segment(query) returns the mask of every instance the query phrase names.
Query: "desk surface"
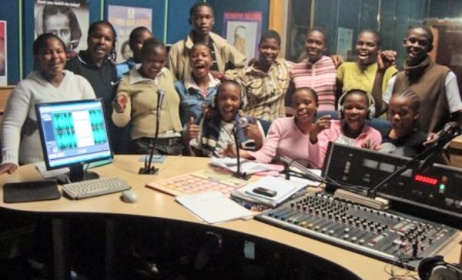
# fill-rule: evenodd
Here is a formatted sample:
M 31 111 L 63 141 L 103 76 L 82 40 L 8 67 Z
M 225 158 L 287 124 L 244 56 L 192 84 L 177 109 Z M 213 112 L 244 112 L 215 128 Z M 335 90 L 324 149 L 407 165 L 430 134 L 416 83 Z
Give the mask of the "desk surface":
M 200 224 L 204 223 L 175 201 L 173 197 L 145 187 L 147 183 L 172 177 L 181 174 L 209 168 L 208 163 L 209 159 L 188 157 L 170 157 L 162 164 L 154 164 L 159 170 L 158 175 L 138 175 L 138 170 L 142 163 L 138 162 L 138 156 L 117 156 L 112 164 L 94 169 L 101 177 L 112 177 L 116 176 L 126 180 L 132 184 L 132 188 L 137 192 L 139 199 L 138 203 L 130 204 L 122 202 L 119 194 L 114 194 L 88 199 L 71 201 L 66 198 L 52 201 L 25 203 L 9 204 L 3 203 L 3 188 L 0 188 L 0 207 L 20 211 L 59 213 L 96 213 L 130 215 L 142 216 Z M 389 279 L 390 277 L 384 270 L 386 263 L 354 252 L 331 245 L 253 220 L 242 221 L 238 220 L 209 226 L 243 233 L 272 241 L 310 253 L 340 265 L 354 273 L 363 279 Z M 25 181 L 32 180 L 39 180 L 41 177 L 32 164 L 22 167 L 12 175 L 0 175 L 0 183 Z M 439 253 L 445 256 L 445 261 L 454 262 L 459 262 L 460 247 L 459 243 L 462 239 L 462 233 Z

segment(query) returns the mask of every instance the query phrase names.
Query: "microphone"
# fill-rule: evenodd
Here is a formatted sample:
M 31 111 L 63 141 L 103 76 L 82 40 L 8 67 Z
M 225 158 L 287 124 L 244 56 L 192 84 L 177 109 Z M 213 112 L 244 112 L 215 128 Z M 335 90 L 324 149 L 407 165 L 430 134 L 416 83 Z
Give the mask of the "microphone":
M 145 174 L 152 175 L 157 173 L 159 169 L 152 166 L 152 161 L 155 149 L 156 149 L 157 142 L 159 130 L 160 120 L 161 114 L 161 110 L 165 94 L 165 92 L 163 89 L 159 88 L 157 91 L 157 100 L 156 121 L 156 128 L 154 141 L 150 152 L 149 159 L 145 158 L 144 167 L 140 168 L 139 173 L 140 174 Z
M 235 141 L 236 151 L 237 168 L 236 172 L 233 173 L 233 177 L 235 177 L 241 179 L 247 180 L 251 177 L 250 176 L 241 170 L 240 150 L 239 142 L 238 137 L 238 127 L 240 126 L 239 124 L 242 118 L 240 118 L 236 123 L 233 128 L 233 136 Z
M 461 134 L 461 129 L 458 123 L 456 122 L 449 122 L 444 125 L 443 129 L 438 132 L 437 134 L 438 138 L 436 139 L 437 143 L 443 142 L 445 143 L 442 143 L 443 146 L 448 142 L 457 136 Z
M 246 149 L 247 150 L 255 150 L 256 145 L 255 140 L 251 139 L 247 139 L 241 143 L 242 148 Z M 243 129 L 249 125 L 249 121 L 247 117 L 240 117 L 237 122 L 236 125 Z
M 410 167 L 413 167 L 413 175 L 425 171 L 429 167 L 435 162 L 437 157 L 445 145 L 450 141 L 461 133 L 461 129 L 457 122 L 450 122 L 445 124 L 442 130 L 437 133 L 437 137 L 432 144 L 428 146 L 425 150 L 398 168 L 387 177 L 380 182 L 368 191 L 368 196 L 374 198 L 378 190 L 387 183 L 404 172 Z M 420 164 L 421 160 L 423 162 Z

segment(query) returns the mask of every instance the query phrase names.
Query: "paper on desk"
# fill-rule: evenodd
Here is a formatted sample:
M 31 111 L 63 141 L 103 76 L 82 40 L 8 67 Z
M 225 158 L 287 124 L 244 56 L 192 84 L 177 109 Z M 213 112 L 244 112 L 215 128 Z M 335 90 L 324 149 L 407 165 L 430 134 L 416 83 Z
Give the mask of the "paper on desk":
M 254 161 L 250 161 L 245 159 L 241 159 L 241 172 L 248 174 L 252 174 L 260 172 L 269 171 L 277 169 L 274 165 L 268 164 L 258 163 Z M 212 165 L 224 168 L 233 172 L 237 171 L 237 158 L 231 158 L 227 157 L 223 158 L 212 157 L 210 163 Z
M 70 172 L 69 168 L 62 168 L 50 170 L 47 170 L 45 163 L 45 162 L 41 161 L 43 162 L 37 162 L 35 165 L 36 168 L 44 178 L 54 178 L 60 175 L 62 175 L 66 174 Z
M 255 214 L 231 200 L 218 191 L 214 191 L 212 192 L 208 192 L 190 195 L 184 195 L 176 196 L 175 199 L 201 219 L 210 224 L 252 217 Z

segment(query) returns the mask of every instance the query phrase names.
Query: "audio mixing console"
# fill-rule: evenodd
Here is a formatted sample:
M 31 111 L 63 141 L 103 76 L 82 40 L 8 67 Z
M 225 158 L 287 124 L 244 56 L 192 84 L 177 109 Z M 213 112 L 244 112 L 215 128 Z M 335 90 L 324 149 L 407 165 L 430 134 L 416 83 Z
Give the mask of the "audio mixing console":
M 330 195 L 316 193 L 303 196 L 288 202 L 277 208 L 268 210 L 258 215 L 256 219 L 282 228 L 340 246 L 384 260 L 403 262 L 415 267 L 421 259 L 433 255 L 443 246 L 458 234 L 458 230 L 450 227 L 397 213 L 376 210 L 334 197 Z

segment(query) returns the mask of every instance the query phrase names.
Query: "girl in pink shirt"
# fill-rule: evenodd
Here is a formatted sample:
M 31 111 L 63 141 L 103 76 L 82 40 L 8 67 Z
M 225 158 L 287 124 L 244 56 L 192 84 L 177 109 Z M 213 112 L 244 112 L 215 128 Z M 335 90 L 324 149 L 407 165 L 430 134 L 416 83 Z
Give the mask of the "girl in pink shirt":
M 323 165 L 329 142 L 333 142 L 357 147 L 374 149 L 380 145 L 382 140 L 380 132 L 366 124 L 366 119 L 374 117 L 374 107 L 369 96 L 364 90 L 354 89 L 343 94 L 339 101 L 339 106 L 341 120 L 320 119 L 319 126 L 324 129 L 318 136 L 318 141 L 320 157 L 320 166 Z
M 272 123 L 262 148 L 255 152 L 241 151 L 241 157 L 249 159 L 254 159 L 260 162 L 267 163 L 276 161 L 280 156 L 286 156 L 301 163 L 306 166 L 317 168 L 321 167 L 320 166 L 319 147 L 317 141 L 317 135 L 323 128 L 317 123 L 329 119 L 329 117 L 321 117 L 316 124 L 313 123 L 318 106 L 317 94 L 313 89 L 304 87 L 305 88 L 298 88 L 294 94 L 293 101 L 294 116 L 279 118 Z M 232 153 L 227 156 L 234 156 L 236 153 Z

